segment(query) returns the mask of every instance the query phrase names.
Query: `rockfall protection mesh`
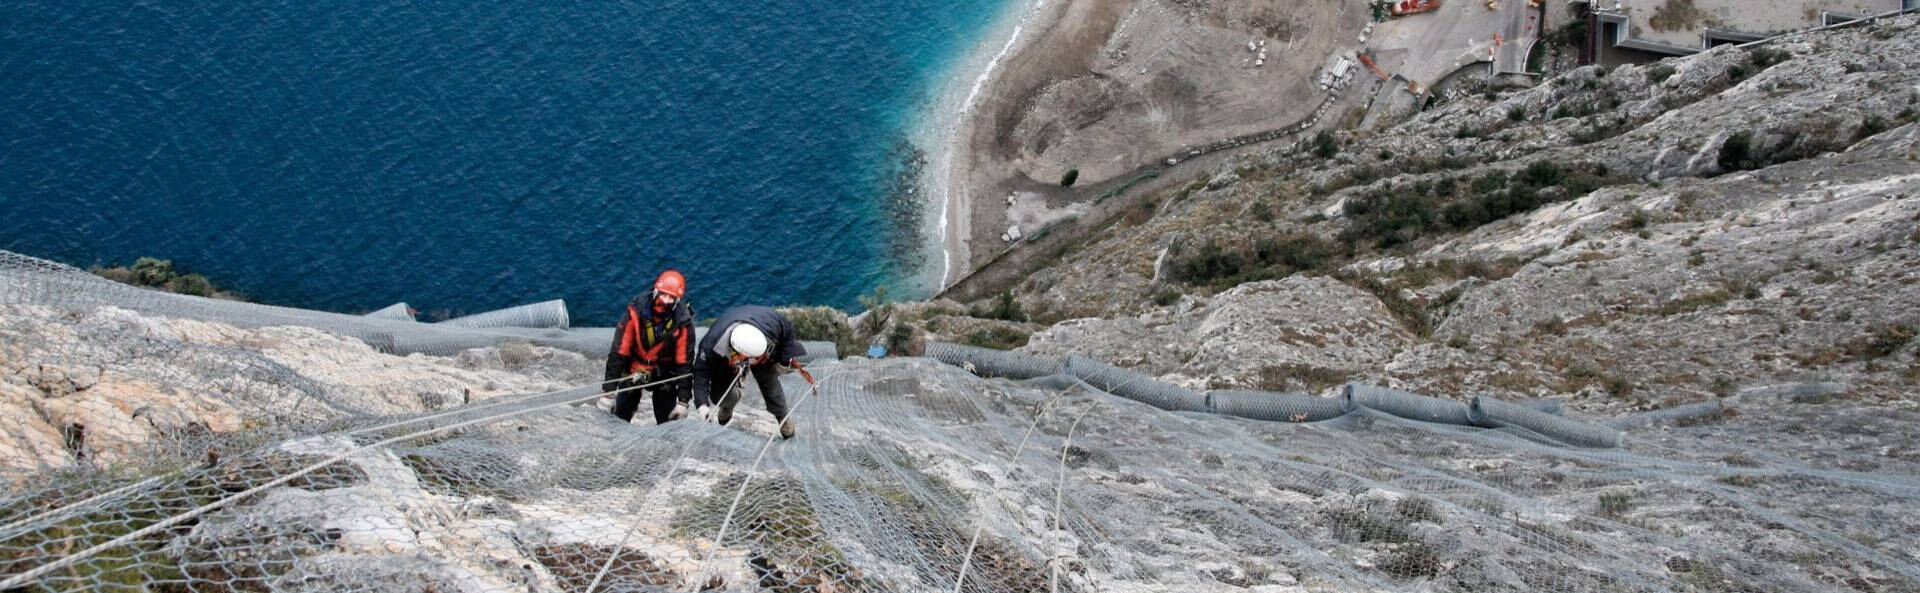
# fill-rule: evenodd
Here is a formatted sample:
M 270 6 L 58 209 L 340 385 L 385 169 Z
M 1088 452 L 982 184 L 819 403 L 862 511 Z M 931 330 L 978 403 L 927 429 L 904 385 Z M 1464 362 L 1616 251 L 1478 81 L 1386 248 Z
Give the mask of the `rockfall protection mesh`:
M 86 442 L 37 452 L 36 464 L 6 464 L 0 506 L 0 590 L 51 591 L 1020 591 L 1911 591 L 1920 586 L 1915 540 L 1920 461 L 1913 452 L 1910 412 L 1791 402 L 1636 435 L 1619 448 L 1586 450 L 1543 443 L 1531 431 L 1418 422 L 1364 408 L 1315 423 L 1270 422 L 1160 409 L 1057 376 L 1024 382 L 979 377 L 923 358 L 819 363 L 817 392 L 794 374 L 783 377 L 799 432 L 787 442 L 751 394 L 731 426 L 685 421 L 656 426 L 624 425 L 592 406 L 598 387 L 466 400 L 457 396 L 423 400 L 412 412 L 388 413 L 348 376 L 317 377 L 244 351 L 187 347 L 196 341 L 97 307 L 143 310 L 135 292 L 46 302 L 21 290 L 17 270 L 0 266 L 6 316 L 29 304 L 76 312 L 36 331 L 73 331 L 71 351 L 46 353 L 10 334 L 1 346 L 36 360 L 88 361 L 110 375 L 150 368 L 142 378 L 171 386 L 170 397 L 229 407 L 240 421 L 213 427 L 126 414 L 136 426 L 88 425 Z M 35 375 L 43 402 L 87 396 L 84 379 Z M 121 454 L 91 455 L 92 438 L 135 432 L 155 438 L 117 441 Z M 32 418 L 0 418 L 7 435 L 32 428 Z M 219 313 L 223 303 L 172 314 Z

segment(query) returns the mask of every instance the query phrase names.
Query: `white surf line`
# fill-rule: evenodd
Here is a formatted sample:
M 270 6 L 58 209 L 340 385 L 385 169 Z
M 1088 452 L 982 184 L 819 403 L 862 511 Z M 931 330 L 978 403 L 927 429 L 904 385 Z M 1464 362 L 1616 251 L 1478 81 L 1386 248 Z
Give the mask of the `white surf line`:
M 955 127 L 963 127 L 985 85 L 1018 43 L 1030 17 L 1046 4 L 1046 0 L 1034 0 L 1019 18 L 1005 43 L 977 76 L 966 98 L 962 101 Z M 963 139 L 949 138 L 950 145 L 944 156 L 947 162 L 941 173 L 946 176 L 948 188 L 942 195 L 942 205 L 938 225 L 940 229 L 940 241 L 943 254 L 943 266 L 940 288 L 945 289 L 952 276 L 954 254 L 949 242 L 951 233 L 949 222 L 956 191 L 964 191 L 963 187 L 952 183 L 953 165 L 959 148 L 964 146 Z

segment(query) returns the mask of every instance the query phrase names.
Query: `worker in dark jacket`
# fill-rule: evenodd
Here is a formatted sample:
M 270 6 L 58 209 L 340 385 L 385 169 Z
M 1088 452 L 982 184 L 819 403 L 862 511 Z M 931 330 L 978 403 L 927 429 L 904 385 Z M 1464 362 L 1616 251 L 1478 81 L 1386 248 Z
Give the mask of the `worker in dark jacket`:
M 694 362 L 693 313 L 685 298 L 686 280 L 680 272 L 670 269 L 658 275 L 652 291 L 631 300 L 616 331 L 607 359 L 603 391 L 619 390 L 612 411 L 617 417 L 630 422 L 640 402 L 642 390 L 632 387 L 686 375 Z M 691 398 L 691 389 L 687 380 L 677 380 L 650 388 L 656 421 L 661 424 L 677 418 L 675 408 L 687 404 Z
M 697 347 L 693 373 L 694 404 L 701 419 L 714 419 L 723 426 L 731 420 L 733 411 L 743 392 L 740 374 L 749 370 L 760 390 L 767 409 L 780 424 L 782 438 L 792 438 L 795 430 L 778 377 L 786 370 L 800 367 L 798 359 L 806 354 L 791 321 L 773 309 L 762 306 L 739 306 L 728 310 L 715 320 Z

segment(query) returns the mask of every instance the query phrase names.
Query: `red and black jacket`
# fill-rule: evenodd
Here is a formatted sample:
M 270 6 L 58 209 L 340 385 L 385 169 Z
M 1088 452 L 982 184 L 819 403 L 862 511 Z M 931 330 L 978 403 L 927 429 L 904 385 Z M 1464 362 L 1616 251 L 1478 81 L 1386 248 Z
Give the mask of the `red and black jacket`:
M 664 371 L 670 374 L 682 374 L 692 363 L 695 344 L 693 312 L 684 299 L 676 302 L 665 312 L 655 310 L 654 295 L 651 291 L 632 300 L 615 331 L 607 360 L 604 380 L 609 382 L 637 373 L 652 373 Z

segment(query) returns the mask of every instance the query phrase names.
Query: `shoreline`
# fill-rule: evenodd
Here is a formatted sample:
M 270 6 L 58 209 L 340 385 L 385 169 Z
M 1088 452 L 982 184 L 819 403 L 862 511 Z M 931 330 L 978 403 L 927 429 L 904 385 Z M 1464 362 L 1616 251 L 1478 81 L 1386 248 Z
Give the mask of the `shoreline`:
M 923 170 L 920 183 L 928 198 L 926 206 L 936 214 L 927 235 L 941 262 L 920 275 L 927 282 L 929 295 L 940 293 L 970 266 L 973 203 L 966 184 L 973 155 L 968 153 L 968 143 L 975 130 L 981 96 L 1001 77 L 1007 59 L 1023 50 L 1023 41 L 1034 19 L 1051 0 L 1014 0 L 997 16 L 987 32 L 943 78 L 944 82 L 932 96 L 936 98 L 909 135 L 925 146 L 929 165 Z

